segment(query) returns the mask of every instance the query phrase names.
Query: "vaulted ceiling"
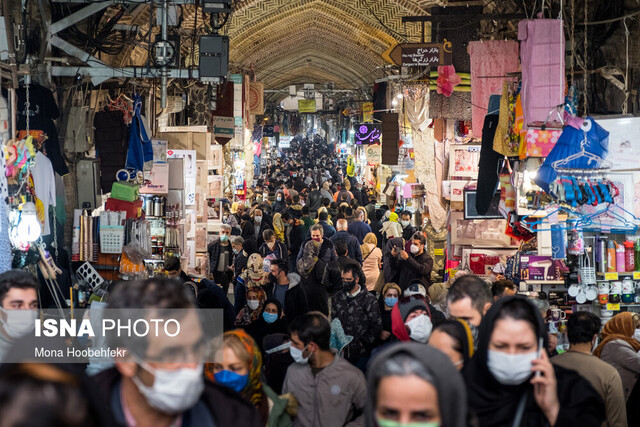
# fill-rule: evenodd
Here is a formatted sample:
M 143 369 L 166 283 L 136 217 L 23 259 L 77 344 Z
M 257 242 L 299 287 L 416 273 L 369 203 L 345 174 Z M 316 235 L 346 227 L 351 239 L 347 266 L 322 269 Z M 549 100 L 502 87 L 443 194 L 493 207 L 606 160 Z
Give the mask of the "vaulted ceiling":
M 282 88 L 289 84 L 312 83 L 333 83 L 338 89 L 358 89 L 382 75 L 379 67 L 386 65 L 381 54 L 406 37 L 419 38 L 419 27 L 414 24 L 403 25 L 401 20 L 403 16 L 427 14 L 428 7 L 443 3 L 434 1 L 389 0 L 245 0 L 237 3 L 228 31 L 230 38 L 230 61 L 232 66 L 254 69 L 257 79 L 265 82 L 267 88 Z

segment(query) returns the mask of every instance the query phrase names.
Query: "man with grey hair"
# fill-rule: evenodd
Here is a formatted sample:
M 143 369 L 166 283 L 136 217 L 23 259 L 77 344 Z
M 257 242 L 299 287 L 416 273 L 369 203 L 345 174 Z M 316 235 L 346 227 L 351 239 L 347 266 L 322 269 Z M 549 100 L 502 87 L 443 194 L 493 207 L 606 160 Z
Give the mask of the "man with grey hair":
M 309 240 L 313 240 L 317 242 L 321 245 L 318 257 L 320 259 L 325 263 L 328 263 L 337 259 L 337 255 L 333 244 L 331 240 L 324 238 L 324 230 L 321 224 L 315 224 L 309 229 L 310 237 L 304 241 L 300 248 L 296 258 L 296 262 L 302 257 L 305 245 Z
M 365 209 L 360 208 L 355 211 L 355 221 L 348 226 L 348 232 L 352 235 L 357 238 L 359 245 L 362 245 L 365 237 L 368 233 L 372 232 L 371 228 L 368 224 L 364 222 L 365 216 Z
M 339 241 L 343 241 L 346 245 L 348 250 L 348 256 L 356 261 L 362 266 L 363 261 L 361 248 L 357 238 L 348 232 L 348 224 L 347 220 L 343 219 L 339 219 L 336 223 L 336 234 L 330 239 L 334 245 Z
M 232 246 L 229 240 L 231 235 L 231 227 L 227 224 L 223 224 L 220 229 L 219 238 L 209 243 L 208 248 L 210 263 L 210 270 L 211 276 L 215 283 L 219 285 L 224 289 L 225 293 L 228 293 L 230 283 L 233 277 L 233 261 L 234 255 L 232 250 Z

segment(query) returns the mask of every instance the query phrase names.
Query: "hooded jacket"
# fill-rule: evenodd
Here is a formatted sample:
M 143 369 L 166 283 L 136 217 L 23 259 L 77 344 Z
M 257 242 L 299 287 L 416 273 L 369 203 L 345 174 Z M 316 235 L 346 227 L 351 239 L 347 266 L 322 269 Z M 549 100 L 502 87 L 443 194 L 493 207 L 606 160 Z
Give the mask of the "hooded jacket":
M 425 249 L 421 254 L 417 255 L 410 253 L 407 259 L 403 260 L 399 255 L 395 257 L 390 256 L 390 260 L 391 266 L 396 270 L 401 272 L 398 280 L 398 285 L 404 290 L 417 281 L 419 281 L 427 284 L 427 289 L 431 282 L 431 273 L 433 266 L 433 259 L 427 253 Z
M 500 384 L 492 375 L 487 365 L 489 344 L 496 320 L 503 306 L 514 299 L 521 299 L 526 301 L 532 317 L 536 319 L 537 324 L 533 325 L 537 339 L 543 338 L 543 348 L 546 348 L 547 333 L 545 324 L 537 308 L 525 298 L 517 296 L 503 298 L 494 303 L 482 320 L 479 331 L 479 340 L 477 349 L 469 363 L 464 365 L 463 374 L 467 386 L 469 409 L 477 415 L 480 427 L 512 425 L 520 399 L 526 393 L 526 403 L 521 426 L 528 427 L 545 426 L 549 423 L 535 401 L 533 388 L 528 379 L 519 385 L 512 386 Z M 588 381 L 575 372 L 553 365 L 557 382 L 557 392 L 560 408 L 555 427 L 571 426 L 590 427 L 600 427 L 605 418 L 605 410 L 603 401 Z
M 287 277 L 290 283 L 285 294 L 284 312 L 288 320 L 290 320 L 311 310 L 308 308 L 310 307 L 309 296 L 306 291 L 305 287 L 300 285 L 301 281 L 300 275 L 296 273 L 289 273 Z M 270 282 L 264 286 L 267 298 L 274 299 L 275 295 L 276 283 Z
M 326 264 L 337 259 L 337 255 L 333 244 L 331 240 L 325 237 L 320 248 L 319 259 L 323 260 L 325 264 Z M 312 239 L 308 237 L 301 245 L 297 255 L 296 260 L 297 261 L 302 258 L 304 246 Z
M 441 418 L 441 425 L 447 427 L 468 427 L 468 414 L 467 409 L 465 384 L 460 374 L 455 368 L 447 356 L 438 350 L 428 345 L 413 343 L 401 343 L 389 347 L 382 351 L 374 357 L 369 365 L 367 379 L 368 397 L 365 411 L 366 427 L 374 427 L 378 425 L 375 418 L 377 394 L 377 387 L 381 379 L 379 373 L 383 371 L 384 364 L 390 359 L 399 354 L 407 354 L 420 364 L 423 369 L 431 376 L 433 385 L 437 391 L 439 410 Z

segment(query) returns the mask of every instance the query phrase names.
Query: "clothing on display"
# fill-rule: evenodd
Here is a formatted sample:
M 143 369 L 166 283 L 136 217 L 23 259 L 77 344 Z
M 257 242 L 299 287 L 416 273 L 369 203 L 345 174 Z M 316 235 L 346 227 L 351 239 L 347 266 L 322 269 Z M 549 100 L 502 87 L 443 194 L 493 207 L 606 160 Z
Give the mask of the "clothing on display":
M 565 56 L 564 21 L 560 19 L 537 19 L 533 20 L 521 20 L 518 25 L 518 38 L 520 42 L 520 54 L 522 66 L 522 97 L 525 125 L 537 121 L 545 122 L 551 110 L 564 103 L 565 92 L 564 61 Z
M 488 40 L 484 41 L 473 41 L 469 43 L 468 50 L 471 60 L 471 92 L 473 137 L 481 138 L 485 115 L 492 110 L 483 108 L 489 104 L 489 95 L 501 93 L 503 85 L 508 73 L 519 71 L 518 51 L 519 45 L 518 41 L 496 40 Z
M 50 160 L 39 151 L 36 155 L 36 165 L 31 169 L 36 197 L 42 203 L 41 207 L 37 202 L 36 206 L 38 217 L 43 226 L 42 236 L 46 236 L 50 234 L 49 206 L 56 206 L 56 197 L 55 178 L 53 168 Z

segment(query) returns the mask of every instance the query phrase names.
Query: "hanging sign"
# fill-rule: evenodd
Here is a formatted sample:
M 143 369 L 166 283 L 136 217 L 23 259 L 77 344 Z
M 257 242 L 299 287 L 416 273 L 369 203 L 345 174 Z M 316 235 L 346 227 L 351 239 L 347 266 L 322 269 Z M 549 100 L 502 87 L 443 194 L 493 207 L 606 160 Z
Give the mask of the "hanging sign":
M 279 140 L 278 145 L 280 149 L 289 149 L 290 147 L 291 137 L 289 136 L 280 136 Z
M 382 134 L 379 126 L 375 124 L 359 124 L 355 126 L 355 131 L 356 131 L 354 139 L 356 144 L 370 144 L 375 141 L 380 139 Z
M 226 137 L 231 138 L 234 136 L 235 126 L 235 121 L 234 117 L 213 116 L 212 119 L 213 132 L 215 137 Z
M 298 100 L 298 109 L 299 113 L 315 113 L 317 112 L 316 105 L 316 101 L 315 99 L 311 99 L 309 100 L 305 99 L 303 100 Z
M 393 48 L 389 54 L 389 58 L 398 66 L 409 67 L 425 66 L 426 67 L 450 64 L 452 51 L 450 42 L 445 39 L 443 43 L 402 43 Z
M 381 163 L 381 145 L 377 144 L 373 145 L 369 145 L 366 149 L 366 158 L 368 163 L 370 164 L 377 165 Z
M 373 120 L 373 115 L 374 107 L 372 102 L 367 102 L 362 104 L 362 110 L 363 122 L 366 123 L 371 123 Z
M 249 92 L 248 96 L 249 108 L 250 114 L 256 115 L 260 115 L 264 114 L 264 84 L 260 82 L 251 82 L 249 88 Z

